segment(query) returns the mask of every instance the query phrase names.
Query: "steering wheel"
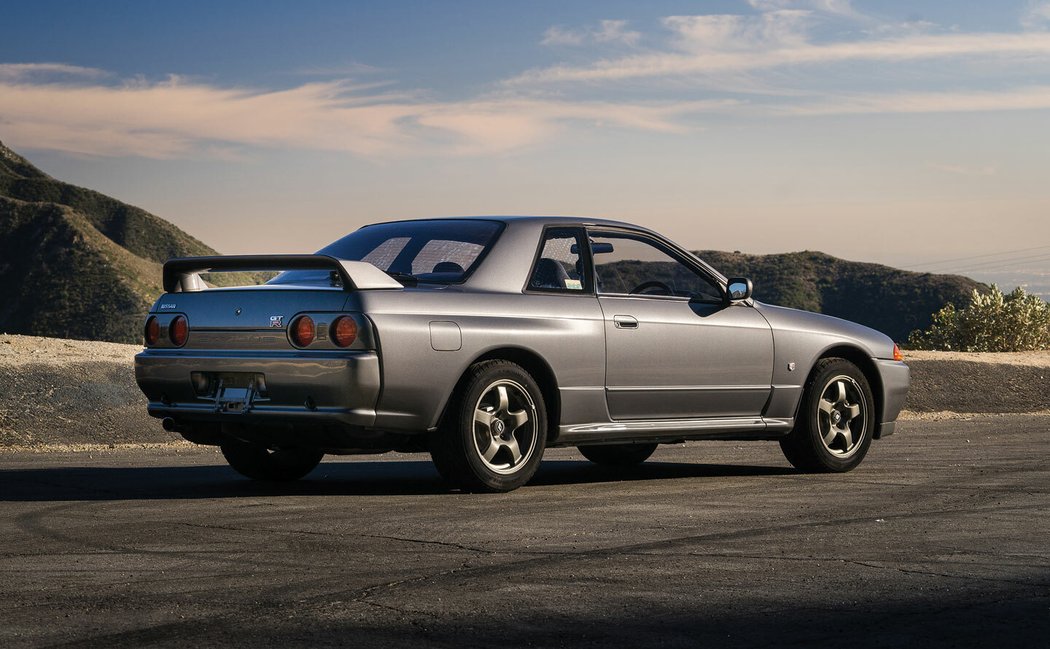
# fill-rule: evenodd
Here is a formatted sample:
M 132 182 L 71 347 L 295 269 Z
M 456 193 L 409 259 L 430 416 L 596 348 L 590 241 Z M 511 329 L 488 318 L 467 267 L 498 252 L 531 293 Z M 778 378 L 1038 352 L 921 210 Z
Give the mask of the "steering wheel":
M 660 289 L 665 295 L 672 295 L 674 294 L 671 288 L 663 282 L 656 280 L 651 280 L 638 285 L 629 292 L 629 294 L 638 294 L 652 288 Z

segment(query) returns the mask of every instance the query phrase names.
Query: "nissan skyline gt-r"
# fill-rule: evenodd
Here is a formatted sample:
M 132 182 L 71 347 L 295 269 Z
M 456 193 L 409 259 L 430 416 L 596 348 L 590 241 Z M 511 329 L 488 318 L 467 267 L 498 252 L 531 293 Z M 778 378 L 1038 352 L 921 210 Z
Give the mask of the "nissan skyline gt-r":
M 645 461 L 659 445 L 694 440 L 777 440 L 790 464 L 806 472 L 845 472 L 860 464 L 873 440 L 892 434 L 909 385 L 909 371 L 892 339 L 867 327 L 827 316 L 764 304 L 753 299 L 750 279 L 727 278 L 688 251 L 646 228 L 609 220 L 539 217 L 474 217 L 390 222 L 365 226 L 312 255 L 225 256 L 173 259 L 163 266 L 164 293 L 146 316 L 144 351 L 135 357 L 136 376 L 152 415 L 191 442 L 218 446 L 235 471 L 258 480 L 295 480 L 314 470 L 324 455 L 428 451 L 441 475 L 456 488 L 479 491 L 509 491 L 527 483 L 536 471 L 546 447 L 576 446 L 591 462 L 625 467 Z M 214 288 L 200 274 L 247 270 L 280 272 L 263 285 Z

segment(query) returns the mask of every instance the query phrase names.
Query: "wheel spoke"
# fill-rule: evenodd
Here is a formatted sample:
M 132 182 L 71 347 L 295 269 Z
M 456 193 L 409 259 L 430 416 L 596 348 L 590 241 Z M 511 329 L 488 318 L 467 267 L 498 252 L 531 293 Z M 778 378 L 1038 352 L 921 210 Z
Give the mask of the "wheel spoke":
M 859 404 L 854 404 L 847 407 L 848 416 L 848 420 L 851 421 L 855 419 L 861 415 L 861 409 Z
M 824 442 L 826 446 L 830 447 L 836 438 L 839 431 L 834 427 L 830 427 L 827 433 L 823 437 Z
M 521 460 L 522 456 L 517 439 L 512 435 L 502 444 L 508 449 L 511 455 L 511 464 L 515 465 Z
M 529 421 L 528 413 L 524 410 L 522 410 L 512 413 L 508 413 L 511 420 L 510 429 L 512 433 Z
M 482 455 L 486 462 L 491 462 L 502 446 L 489 436 L 489 445 L 482 454 Z
M 818 403 L 818 409 L 826 414 L 830 417 L 834 405 L 831 401 L 821 398 Z
M 474 421 L 478 424 L 484 425 L 485 432 L 491 431 L 491 425 L 493 418 L 492 414 L 479 408 L 475 410 Z
M 844 452 L 849 450 L 854 446 L 853 439 L 852 430 L 848 427 L 847 427 L 841 431 L 845 441 Z
M 846 394 L 846 386 L 844 381 L 840 380 L 836 382 L 836 403 L 844 403 L 847 397 Z
M 506 386 L 501 385 L 497 387 L 498 399 L 498 405 L 496 411 L 499 414 L 506 414 L 509 410 L 509 398 Z

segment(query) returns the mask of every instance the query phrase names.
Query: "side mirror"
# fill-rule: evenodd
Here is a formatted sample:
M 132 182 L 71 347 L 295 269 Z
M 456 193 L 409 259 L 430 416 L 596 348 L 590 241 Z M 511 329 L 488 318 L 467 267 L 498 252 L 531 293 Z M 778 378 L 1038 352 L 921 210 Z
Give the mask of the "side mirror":
M 726 301 L 729 303 L 748 299 L 752 296 L 753 290 L 753 286 L 752 281 L 748 278 L 730 278 L 727 282 Z

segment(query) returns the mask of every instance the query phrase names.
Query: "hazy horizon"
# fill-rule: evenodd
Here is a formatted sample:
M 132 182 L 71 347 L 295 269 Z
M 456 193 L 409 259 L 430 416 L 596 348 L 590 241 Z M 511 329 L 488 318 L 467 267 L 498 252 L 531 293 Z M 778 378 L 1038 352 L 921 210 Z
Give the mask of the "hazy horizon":
M 224 253 L 311 251 L 369 221 L 446 215 L 571 214 L 623 219 L 655 228 L 691 249 L 737 250 L 759 254 L 810 249 L 846 258 L 933 272 L 954 272 L 1050 296 L 1050 191 L 1044 178 L 1050 157 L 1050 2 L 849 2 L 845 0 L 761 0 L 696 3 L 663 1 L 642 4 L 630 2 L 496 4 L 487 2 L 354 4 L 309 2 L 287 7 L 189 2 L 170 7 L 38 2 L 8 10 L 9 33 L 0 45 L 0 139 L 56 178 L 101 191 L 165 218 Z

